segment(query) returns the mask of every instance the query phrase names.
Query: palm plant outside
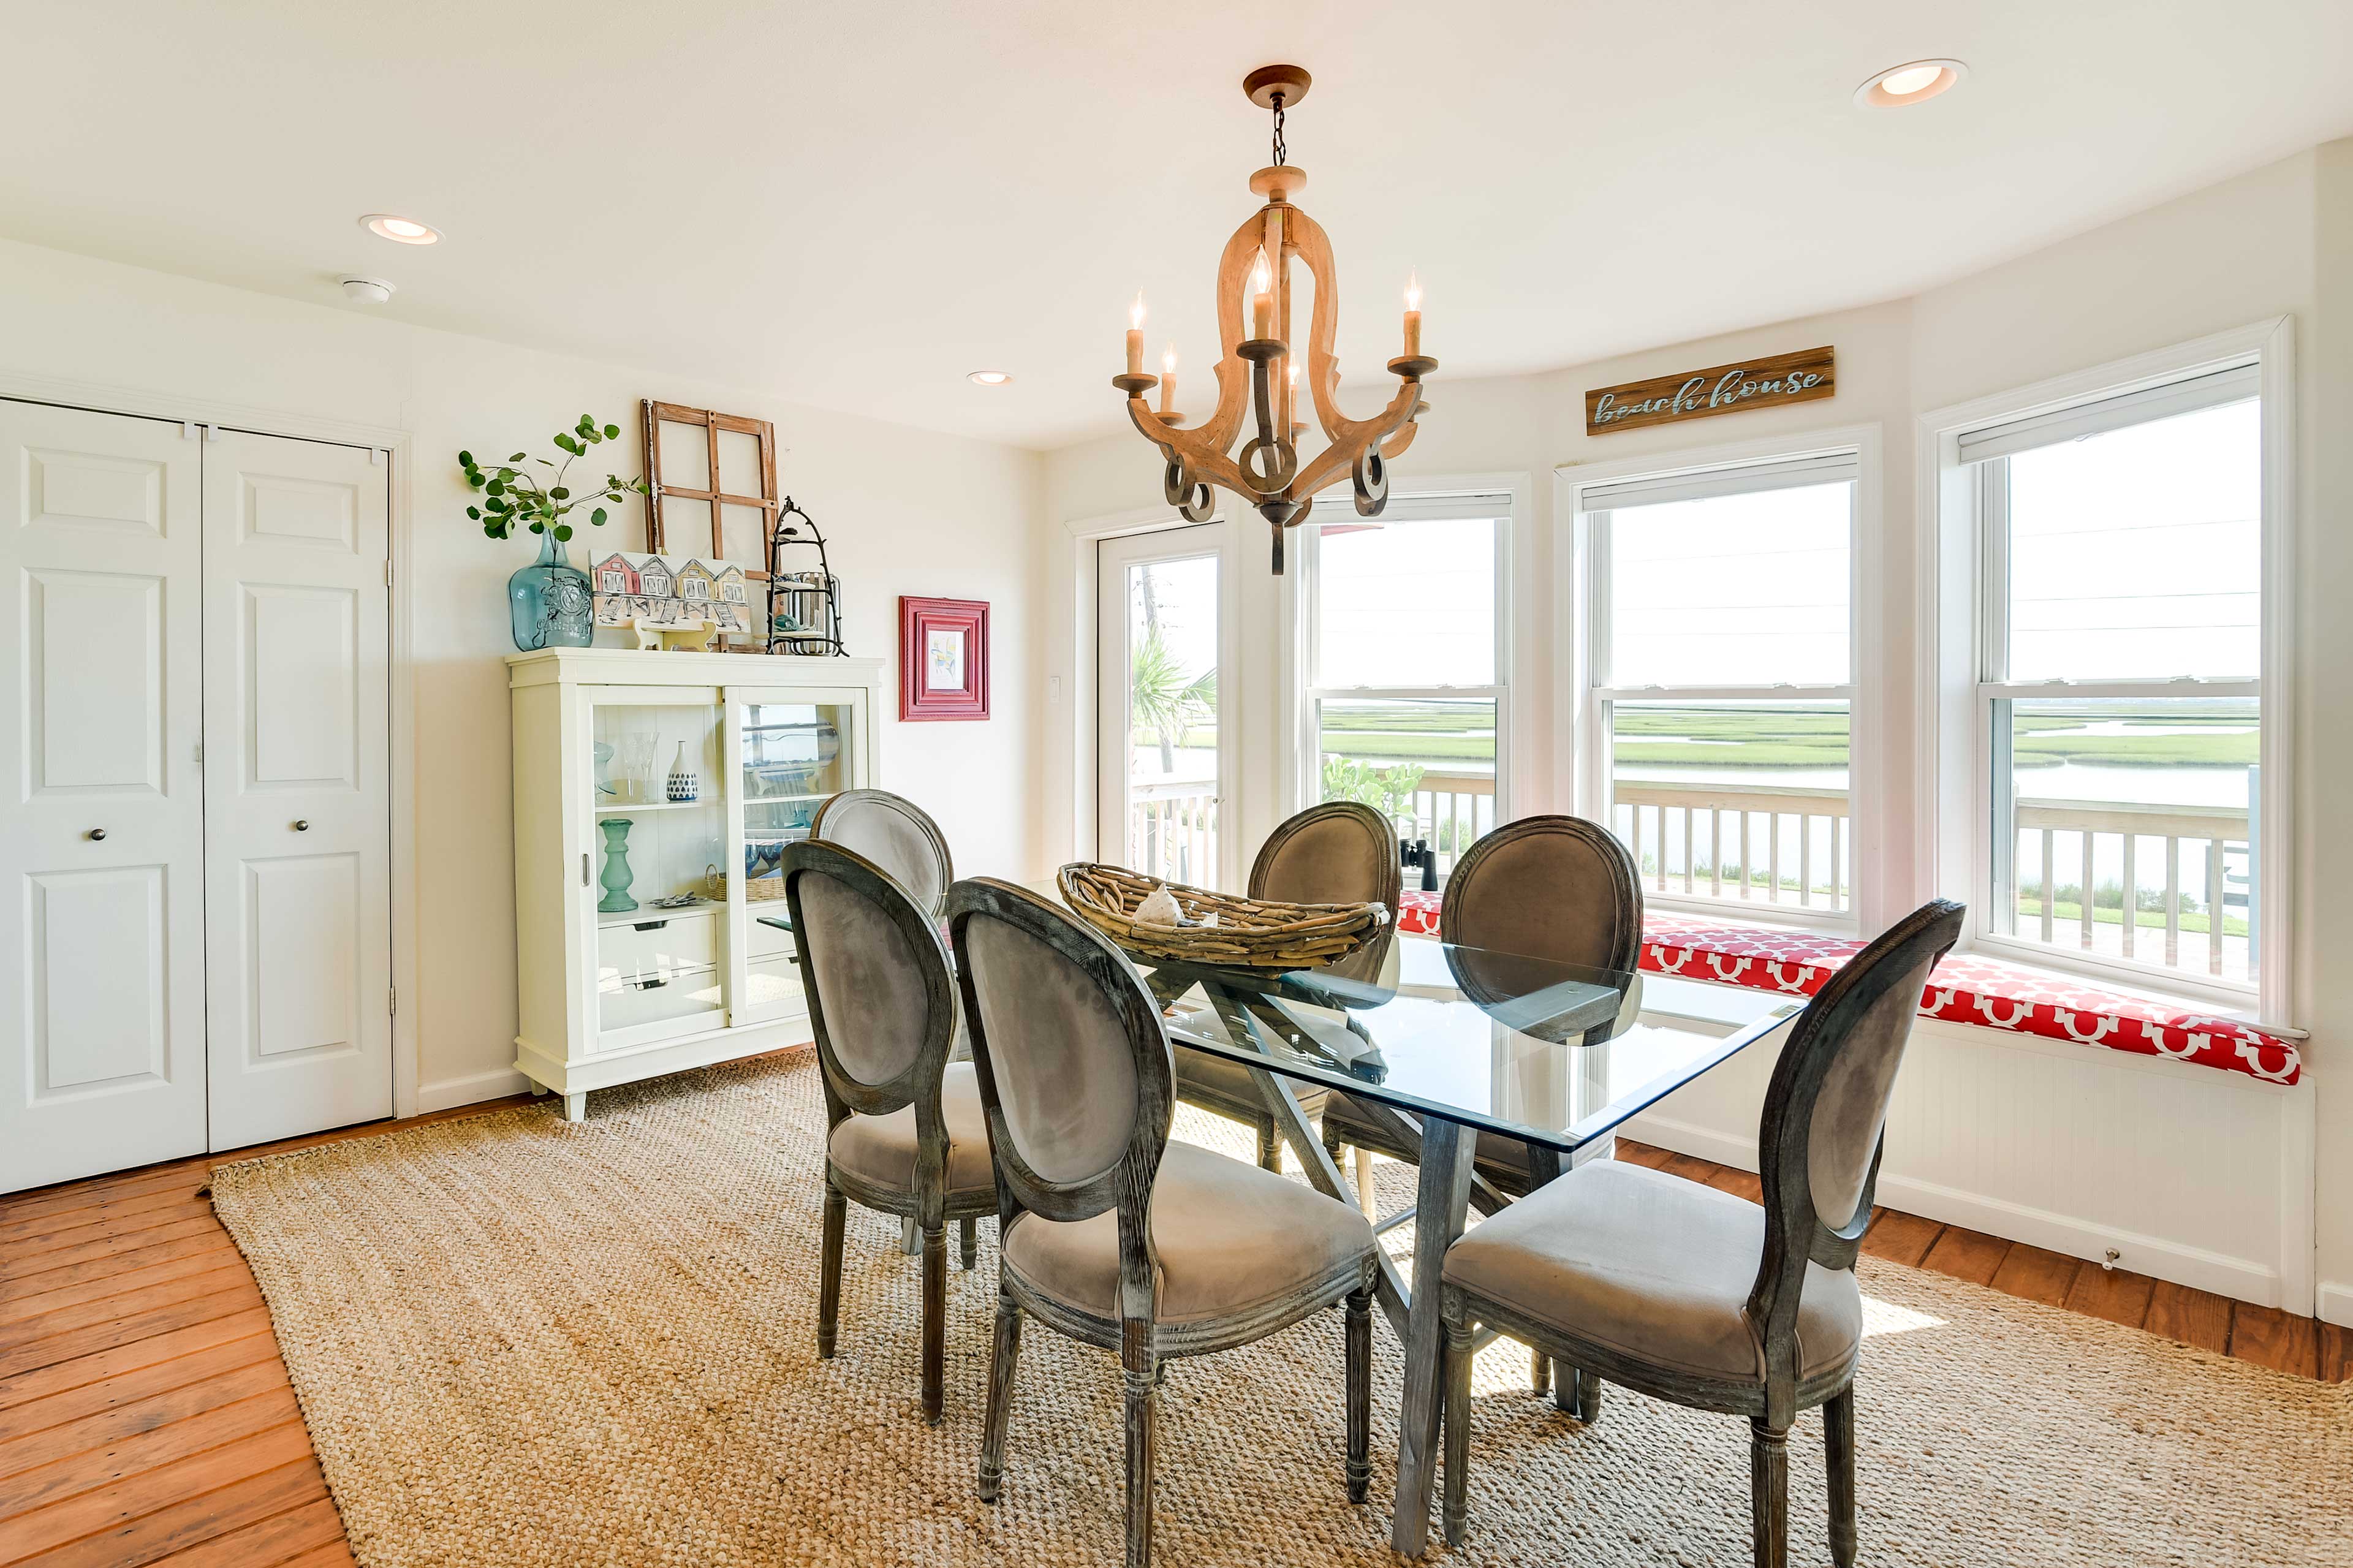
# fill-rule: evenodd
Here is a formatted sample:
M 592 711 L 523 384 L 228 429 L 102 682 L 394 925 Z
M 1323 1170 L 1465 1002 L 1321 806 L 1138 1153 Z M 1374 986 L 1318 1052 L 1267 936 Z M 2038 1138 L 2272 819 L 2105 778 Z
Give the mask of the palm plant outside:
M 1217 671 L 1214 666 L 1195 675 L 1187 670 L 1157 624 L 1148 624 L 1131 651 L 1130 690 L 1132 723 L 1136 731 L 1150 731 L 1157 744 L 1164 774 L 1174 770 L 1174 750 L 1192 727 L 1214 722 L 1217 705 Z

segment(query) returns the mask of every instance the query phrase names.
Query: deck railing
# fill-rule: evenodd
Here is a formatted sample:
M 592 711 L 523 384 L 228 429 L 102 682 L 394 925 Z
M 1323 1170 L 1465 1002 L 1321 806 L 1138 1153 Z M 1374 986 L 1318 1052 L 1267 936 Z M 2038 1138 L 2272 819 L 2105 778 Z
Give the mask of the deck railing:
M 1428 841 L 1436 856 L 1440 879 L 1472 843 L 1497 826 L 1493 775 L 1472 773 L 1441 773 L 1424 772 L 1408 809 L 1392 816 L 1400 839 Z
M 1149 877 L 1202 887 L 1214 887 L 1218 878 L 1217 851 L 1218 811 L 1215 781 L 1170 781 L 1132 785 L 1127 861 L 1131 868 Z
M 1656 890 L 1839 912 L 1850 908 L 1852 848 L 1847 792 L 1834 789 L 1704 783 L 1620 781 L 1614 784 L 1610 825 L 1635 858 L 1646 885 Z
M 2254 896 L 2250 814 L 2245 808 L 2021 799 L 2015 807 L 2019 839 L 2010 879 L 2012 934 L 2051 944 L 2069 943 L 2083 950 L 2245 980 L 2253 956 Z M 2146 879 L 2145 840 L 2162 839 L 2160 877 Z M 2105 900 L 2097 871 L 2102 865 L 2121 865 L 2114 900 Z M 2075 917 L 2063 923 L 2058 914 L 2069 875 L 2075 875 Z M 2161 915 L 2146 931 L 2162 931 L 2161 955 L 2144 952 L 2144 914 Z M 2245 924 L 2236 935 L 2227 930 L 2234 905 Z M 2113 927 L 2097 917 L 2105 906 L 2117 910 Z M 2155 893 L 2156 910 L 2142 909 L 2143 894 Z M 2185 910 L 2206 930 L 2185 929 Z M 2198 867 L 2194 892 L 2184 865 Z

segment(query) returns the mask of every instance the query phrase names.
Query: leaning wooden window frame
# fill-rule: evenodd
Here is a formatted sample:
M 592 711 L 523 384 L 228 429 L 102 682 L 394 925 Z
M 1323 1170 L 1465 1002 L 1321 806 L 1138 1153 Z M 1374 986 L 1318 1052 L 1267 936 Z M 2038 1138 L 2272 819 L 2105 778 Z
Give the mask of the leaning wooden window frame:
M 683 553 L 716 563 L 733 560 L 749 581 L 765 584 L 773 553 L 780 499 L 776 474 L 775 429 L 772 422 L 646 399 L 640 405 L 648 477 L 648 550 L 655 554 Z M 666 425 L 696 427 L 702 431 L 707 488 L 695 488 L 664 477 L 660 427 Z M 730 471 L 722 465 L 722 435 L 728 432 L 752 437 L 756 443 L 757 495 L 724 488 Z M 755 557 L 729 556 L 725 533 L 725 509 L 732 506 L 758 511 L 760 536 Z M 673 529 L 672 501 L 696 502 L 709 509 L 708 553 L 702 542 Z

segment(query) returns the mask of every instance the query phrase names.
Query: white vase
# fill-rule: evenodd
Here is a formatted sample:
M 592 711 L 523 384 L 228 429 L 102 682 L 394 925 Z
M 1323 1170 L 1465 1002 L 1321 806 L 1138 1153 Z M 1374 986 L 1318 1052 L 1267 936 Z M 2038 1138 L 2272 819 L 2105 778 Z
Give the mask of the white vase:
M 688 803 L 697 799 L 699 792 L 699 778 L 687 761 L 687 742 L 681 741 L 678 745 L 676 755 L 667 780 L 667 797 L 672 803 Z

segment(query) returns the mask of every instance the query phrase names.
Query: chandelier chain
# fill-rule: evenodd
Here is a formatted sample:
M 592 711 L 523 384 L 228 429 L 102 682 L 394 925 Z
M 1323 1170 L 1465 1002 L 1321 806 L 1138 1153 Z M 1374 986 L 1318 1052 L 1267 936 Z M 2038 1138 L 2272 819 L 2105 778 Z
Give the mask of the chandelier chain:
M 1271 150 L 1273 165 L 1279 167 L 1287 164 L 1287 150 L 1284 138 L 1284 95 L 1278 92 L 1271 95 L 1272 135 Z

